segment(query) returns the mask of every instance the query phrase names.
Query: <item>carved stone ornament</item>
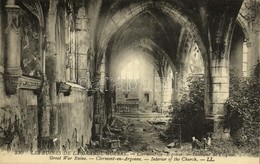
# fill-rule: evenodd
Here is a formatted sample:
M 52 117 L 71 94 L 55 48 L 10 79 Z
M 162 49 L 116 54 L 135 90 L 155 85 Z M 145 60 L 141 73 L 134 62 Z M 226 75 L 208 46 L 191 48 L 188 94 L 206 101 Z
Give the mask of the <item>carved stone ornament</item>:
M 4 78 L 6 79 L 5 85 L 6 89 L 6 93 L 10 95 L 14 95 L 17 91 L 17 90 L 21 89 L 36 90 L 40 89 L 42 85 L 42 81 L 41 80 L 28 77 L 15 75 L 8 75 Z
M 5 8 L 8 15 L 7 20 L 8 24 L 5 30 L 6 33 L 8 33 L 8 32 L 12 27 L 18 34 L 20 31 L 19 27 L 20 27 L 19 19 L 20 19 L 19 17 L 21 13 L 21 10 L 19 6 L 15 5 L 6 5 Z
M 71 86 L 65 83 L 61 82 L 57 82 L 56 84 L 57 88 L 57 94 L 62 93 L 65 95 L 63 96 L 69 96 L 71 92 L 72 88 Z

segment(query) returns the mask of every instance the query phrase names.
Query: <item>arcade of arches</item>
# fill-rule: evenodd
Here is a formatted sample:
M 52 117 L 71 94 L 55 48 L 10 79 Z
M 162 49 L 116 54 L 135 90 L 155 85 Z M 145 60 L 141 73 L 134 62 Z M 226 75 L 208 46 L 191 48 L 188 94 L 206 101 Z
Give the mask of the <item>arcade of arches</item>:
M 260 0 L 231 0 L 227 1 L 211 0 L 108 0 L 5 0 L 1 0 L 0 9 L 0 138 L 0 149 L 10 148 L 14 150 L 22 147 L 27 150 L 35 150 L 45 148 L 49 140 L 56 138 L 60 146 L 65 145 L 72 147 L 78 147 L 90 142 L 93 137 L 101 135 L 103 127 L 110 122 L 114 114 L 121 111 L 126 112 L 149 113 L 153 112 L 166 113 L 170 111 L 170 107 L 173 102 L 180 100 L 188 77 L 199 77 L 205 80 L 205 108 L 208 125 L 212 127 L 212 132 L 220 137 L 225 131 L 222 124 L 225 113 L 224 104 L 229 96 L 229 69 L 234 67 L 238 77 L 246 77 L 250 75 L 255 65 L 259 64 L 260 54 Z

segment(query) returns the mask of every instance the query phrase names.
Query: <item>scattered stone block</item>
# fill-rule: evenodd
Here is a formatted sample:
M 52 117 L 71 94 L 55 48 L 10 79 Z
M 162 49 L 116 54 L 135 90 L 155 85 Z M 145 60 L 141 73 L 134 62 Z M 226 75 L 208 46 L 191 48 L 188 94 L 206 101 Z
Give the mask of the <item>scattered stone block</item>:
M 175 144 L 177 143 L 173 142 L 169 144 L 168 143 L 167 148 L 173 148 L 177 145 Z

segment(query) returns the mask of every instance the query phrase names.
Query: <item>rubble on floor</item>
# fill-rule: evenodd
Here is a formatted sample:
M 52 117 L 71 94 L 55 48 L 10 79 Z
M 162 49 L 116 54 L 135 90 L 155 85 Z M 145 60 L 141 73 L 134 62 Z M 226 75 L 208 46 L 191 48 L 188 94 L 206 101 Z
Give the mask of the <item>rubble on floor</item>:
M 115 148 L 121 151 L 153 151 L 157 152 L 157 151 L 161 152 L 165 147 L 166 143 L 163 142 L 160 137 L 160 132 L 165 130 L 166 128 L 166 123 L 167 122 L 158 120 L 148 121 L 138 119 L 122 118 L 115 117 L 109 127 L 108 124 L 103 130 L 104 136 L 103 134 L 101 144 L 104 148 L 111 149 L 115 149 Z
M 178 139 L 172 139 L 169 131 L 167 131 L 167 125 L 159 123 L 159 124 L 154 120 L 147 121 L 129 118 L 115 117 L 110 125 L 107 125 L 103 130 L 103 134 L 100 141 L 91 141 L 90 145 L 87 145 L 78 149 L 79 152 L 104 152 L 102 153 L 111 152 L 124 153 L 129 154 L 133 154 L 137 152 L 146 153 L 170 154 L 174 154 L 175 156 L 192 155 L 198 155 L 205 154 L 209 155 L 216 152 L 222 151 L 221 147 L 226 147 L 218 144 L 221 142 L 211 141 L 211 138 L 207 138 L 203 139 L 207 142 L 198 141 L 193 142 L 182 142 Z M 234 150 L 226 153 L 233 154 Z M 206 144 L 204 147 L 204 143 Z
M 100 142 L 94 142 L 94 147 L 108 150 L 109 151 L 132 152 L 153 152 L 168 153 L 176 149 L 180 149 L 181 145 L 180 141 L 171 139 L 171 136 L 167 130 L 168 125 L 166 121 L 158 119 L 149 120 L 135 119 L 124 117 L 114 117 L 111 124 L 104 127 L 103 130 L 103 134 Z

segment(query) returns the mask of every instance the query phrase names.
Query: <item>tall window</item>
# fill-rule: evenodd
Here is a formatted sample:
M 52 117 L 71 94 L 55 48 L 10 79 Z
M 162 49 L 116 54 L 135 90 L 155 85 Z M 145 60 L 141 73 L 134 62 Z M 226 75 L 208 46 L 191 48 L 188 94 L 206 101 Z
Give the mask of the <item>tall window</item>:
M 124 67 L 121 72 L 121 79 L 139 79 L 139 60 L 133 60 Z
M 243 75 L 245 78 L 248 74 L 247 70 L 248 64 L 248 50 L 246 38 L 243 43 L 243 69 L 242 67 L 243 71 Z
M 65 26 L 65 33 L 66 51 L 66 80 L 68 81 L 75 82 L 76 80 L 76 43 L 76 39 L 74 26 L 72 13 L 66 13 Z

